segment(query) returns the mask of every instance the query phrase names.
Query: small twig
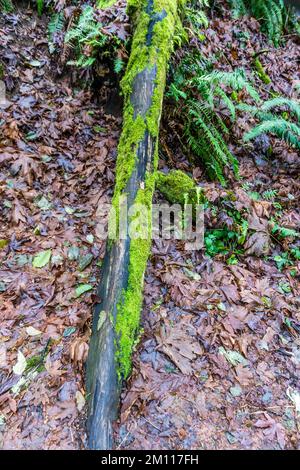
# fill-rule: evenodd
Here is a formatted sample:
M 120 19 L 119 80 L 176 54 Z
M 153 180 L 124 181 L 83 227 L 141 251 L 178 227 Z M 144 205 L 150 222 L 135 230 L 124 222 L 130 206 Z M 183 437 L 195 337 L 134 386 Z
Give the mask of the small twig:
M 144 420 L 148 423 L 153 427 L 159 431 L 159 432 L 163 431 L 161 429 L 151 422 L 151 421 L 144 417 Z
M 190 269 L 192 266 L 186 263 L 177 262 L 173 261 L 175 262 L 169 261 L 171 262 L 167 262 L 166 261 L 165 266 L 172 266 L 172 265 L 180 267 L 184 267 Z

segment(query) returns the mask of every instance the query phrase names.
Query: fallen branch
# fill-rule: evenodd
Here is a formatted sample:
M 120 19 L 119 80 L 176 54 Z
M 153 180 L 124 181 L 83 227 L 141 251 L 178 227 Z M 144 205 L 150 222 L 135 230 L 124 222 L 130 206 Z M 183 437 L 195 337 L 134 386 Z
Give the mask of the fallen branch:
M 121 217 L 120 204 L 126 196 L 128 220 L 132 220 L 128 210 L 133 204 L 143 204 L 146 209 L 148 221 L 151 228 L 151 210 L 158 156 L 157 152 L 159 127 L 168 60 L 172 51 L 175 28 L 178 23 L 177 9 L 184 0 L 130 0 L 128 5 L 130 14 L 135 23 L 135 30 L 129 62 L 122 84 L 124 98 L 123 129 L 119 144 L 113 205 L 118 223 Z M 127 377 L 131 369 L 131 355 L 139 329 L 144 274 L 151 245 L 151 230 L 149 230 L 146 238 L 130 238 L 127 233 L 123 240 L 119 237 L 108 241 L 98 294 L 101 300 L 95 308 L 87 367 L 88 425 L 88 444 L 90 449 L 108 449 L 112 447 L 112 425 L 117 416 L 120 392 L 123 379 Z

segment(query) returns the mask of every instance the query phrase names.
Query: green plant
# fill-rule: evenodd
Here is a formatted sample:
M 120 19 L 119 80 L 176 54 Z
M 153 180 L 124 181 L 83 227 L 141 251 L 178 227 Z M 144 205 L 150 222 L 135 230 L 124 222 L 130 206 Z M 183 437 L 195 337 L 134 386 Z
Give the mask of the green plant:
M 262 193 L 262 195 L 263 199 L 268 200 L 273 200 L 276 196 L 278 191 L 277 190 L 269 189 L 271 190 L 267 190 Z
M 230 0 L 234 16 L 238 17 L 242 15 L 249 14 L 253 16 L 262 23 L 262 29 L 275 44 L 278 44 L 284 28 L 285 20 L 284 22 L 285 12 L 284 0 Z
M 44 6 L 44 0 L 36 0 L 37 8 L 38 15 L 41 16 L 43 12 Z
M 296 101 L 285 97 L 277 97 L 266 101 L 261 105 L 260 110 L 263 112 L 268 112 L 273 109 L 282 107 L 287 111 L 288 111 L 297 118 L 297 119 L 300 123 L 300 106 L 299 102 Z
M 282 269 L 293 264 L 291 260 L 289 259 L 289 255 L 287 252 L 283 252 L 281 255 L 277 255 L 273 257 L 273 259 L 276 263 L 277 269 L 280 271 L 282 271 Z
M 98 7 L 103 9 L 107 8 L 111 6 L 115 3 L 115 0 L 99 0 L 96 2 Z
M 205 230 L 204 239 L 207 255 L 214 256 L 218 254 L 229 255 L 227 259 L 227 264 L 236 264 L 238 261 L 237 255 L 243 254 L 243 248 L 248 232 L 249 226 L 248 222 L 244 217 L 244 211 L 238 211 L 234 206 L 231 200 L 231 195 L 221 199 L 221 204 L 222 212 L 226 214 L 230 219 L 230 224 L 223 222 L 221 227 L 214 229 Z M 210 207 L 215 210 L 215 216 L 217 216 L 218 212 L 217 206 Z
M 0 11 L 3 11 L 4 13 L 8 13 L 12 12 L 14 8 L 11 0 L 0 0 Z
M 254 66 L 256 70 L 257 74 L 261 81 L 267 85 L 268 85 L 271 83 L 271 79 L 267 74 L 261 62 L 257 56 L 254 60 Z
M 274 223 L 272 230 L 272 234 L 273 234 L 280 237 L 278 238 L 288 238 L 286 237 L 298 238 L 300 234 L 296 230 L 290 229 L 286 227 L 281 226 L 275 222 Z
M 108 65 L 108 68 L 118 74 L 125 69 L 126 46 L 127 41 L 121 28 L 119 33 L 117 28 L 106 28 L 114 22 L 113 17 L 108 20 L 104 18 L 104 25 L 99 20 L 99 13 L 101 19 L 101 12 L 91 6 L 87 5 L 82 8 L 76 23 L 65 35 L 65 42 L 73 47 L 74 51 L 75 59 L 68 62 L 68 64 L 75 65 L 80 68 L 89 68 L 98 60 Z M 102 9 L 110 6 L 114 2 L 108 1 L 98 2 L 98 7 Z
M 297 260 L 300 260 L 300 248 L 298 247 L 294 247 L 296 248 L 293 248 L 289 251 L 291 251 L 291 255 Z
M 117 57 L 114 61 L 114 69 L 115 73 L 119 74 L 124 68 L 125 64 L 123 60 L 121 58 Z
M 208 106 L 204 103 L 200 103 L 194 100 L 190 100 L 187 104 L 189 109 L 187 123 L 185 127 L 185 136 L 190 147 L 195 155 L 204 161 L 208 173 L 211 178 L 217 178 L 225 187 L 226 183 L 224 175 L 224 166 L 232 166 L 235 175 L 238 176 L 238 161 L 229 150 L 224 140 L 225 135 L 228 135 L 228 129 L 220 117 Z
M 289 266 L 293 266 L 294 262 L 294 260 L 299 261 L 300 259 L 300 249 L 299 247 L 295 247 L 288 250 L 290 251 L 285 251 L 280 254 L 273 257 L 273 259 L 276 263 L 276 265 L 279 271 Z M 296 272 L 297 274 L 297 269 Z
M 259 106 L 251 106 L 243 104 L 239 105 L 239 109 L 251 113 L 253 116 L 258 118 L 260 122 L 244 135 L 244 141 L 247 142 L 254 139 L 260 135 L 266 133 L 271 133 L 284 140 L 290 145 L 300 150 L 300 107 L 299 103 L 291 99 L 283 97 L 278 97 L 264 102 Z M 277 107 L 277 114 L 273 114 L 271 111 L 276 110 Z M 283 107 L 284 112 L 281 111 Z
M 226 139 L 229 134 L 229 125 L 235 121 L 237 105 L 232 97 L 232 92 L 237 92 L 243 90 L 247 92 L 255 101 L 259 101 L 259 96 L 255 89 L 247 79 L 243 70 L 238 69 L 232 72 L 227 72 L 215 70 L 208 72 L 203 68 L 200 62 L 198 69 L 187 83 L 190 96 L 186 99 L 187 119 L 185 127 L 185 136 L 190 147 L 195 155 L 204 160 L 209 176 L 217 179 L 224 185 L 226 184 L 224 173 L 224 167 L 231 167 L 235 175 L 238 176 L 238 162 L 235 156 L 231 152 L 226 143 Z M 180 96 L 185 99 L 177 86 L 176 89 L 177 97 Z
M 243 90 L 247 92 L 254 101 L 259 102 L 260 100 L 259 95 L 254 87 L 247 78 L 243 69 L 236 69 L 235 71 L 229 72 L 218 70 L 214 70 L 209 73 L 203 73 L 199 76 L 195 76 L 191 81 L 192 86 L 195 85 L 203 96 L 212 104 L 216 96 L 221 98 L 229 109 L 231 113 L 234 112 L 235 103 L 229 95 L 224 91 L 224 87 L 230 88 L 231 92 L 233 91 L 237 92 Z M 231 118 L 235 119 L 235 113 Z
M 204 239 L 205 249 L 207 254 L 212 257 L 219 254 L 226 255 L 230 255 L 228 259 L 230 264 L 236 264 L 237 259 L 236 255 L 242 254 L 242 249 L 238 247 L 243 244 L 239 243 L 240 235 L 237 231 L 231 230 L 226 227 L 210 230 L 206 230 L 204 235 Z
M 233 71 L 214 70 L 212 62 L 204 57 L 197 51 L 193 51 L 185 56 L 175 70 L 173 80 L 168 89 L 167 96 L 174 100 L 178 105 L 181 117 L 184 118 L 183 129 L 185 140 L 194 156 L 203 160 L 209 176 L 214 179 L 218 179 L 222 185 L 227 184 L 224 173 L 225 167 L 232 169 L 235 175 L 238 176 L 238 161 L 229 149 L 227 143 L 231 126 L 236 121 L 236 112 L 239 108 L 238 101 L 240 92 L 247 93 L 254 102 L 259 103 L 261 99 L 254 86 L 247 77 L 243 69 L 237 69 Z
M 107 37 L 101 31 L 101 24 L 96 21 L 94 17 L 94 9 L 90 6 L 86 6 L 82 11 L 75 26 L 68 31 L 65 36 L 65 42 L 70 44 L 75 48 L 77 57 L 76 61 L 70 61 L 69 64 L 74 64 L 81 68 L 89 67 L 95 62 L 97 49 L 103 47 L 107 41 Z
M 209 24 L 209 21 L 204 9 L 209 6 L 209 0 L 193 0 L 186 5 L 184 11 L 184 27 L 190 32 L 192 36 L 195 35 L 199 38 L 202 39 L 200 28 L 202 27 L 207 28 Z
M 298 125 L 288 121 L 282 118 L 278 118 L 274 117 L 263 122 L 259 124 L 252 129 L 244 135 L 244 141 L 246 142 L 254 139 L 260 135 L 267 133 L 271 133 L 284 140 L 290 145 L 300 149 L 300 128 Z
M 49 49 L 51 53 L 54 52 L 55 48 L 55 43 L 57 34 L 61 32 L 63 30 L 65 22 L 64 13 L 62 12 L 53 13 L 48 24 L 48 33 Z

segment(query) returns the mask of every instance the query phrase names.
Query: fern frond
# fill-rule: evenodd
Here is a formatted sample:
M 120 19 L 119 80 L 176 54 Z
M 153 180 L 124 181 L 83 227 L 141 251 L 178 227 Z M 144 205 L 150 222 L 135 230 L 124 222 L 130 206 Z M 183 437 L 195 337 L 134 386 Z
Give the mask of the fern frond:
M 216 70 L 208 74 L 195 78 L 195 83 L 198 83 L 198 87 L 202 82 L 207 82 L 216 85 L 222 84 L 230 87 L 235 91 L 240 91 L 244 89 L 256 102 L 260 101 L 259 95 L 254 87 L 245 76 L 244 70 L 240 69 L 237 69 L 232 72 L 228 72 L 224 71 Z
M 44 0 L 36 0 L 37 8 L 38 15 L 41 16 L 43 12 L 44 6 Z
M 216 87 L 215 92 L 216 95 L 220 97 L 224 104 L 228 109 L 230 113 L 232 122 L 234 122 L 236 118 L 236 106 L 231 99 L 224 91 L 221 87 Z
M 300 233 L 293 229 L 290 229 L 286 227 L 280 226 L 279 224 L 275 223 L 272 229 L 272 233 L 277 234 L 281 237 L 284 238 L 289 237 L 298 238 L 300 235 Z
M 54 35 L 62 30 L 64 26 L 64 13 L 62 12 L 57 12 L 59 13 L 55 13 L 52 15 L 48 24 L 48 33 L 51 40 L 53 40 Z
M 269 200 L 273 200 L 276 196 L 278 192 L 277 190 L 271 189 L 269 190 L 264 191 L 262 195 L 264 199 Z
M 101 24 L 94 19 L 94 8 L 88 5 L 83 10 L 80 16 L 79 16 L 77 24 L 66 33 L 65 38 L 65 42 L 70 44 L 76 48 L 78 59 L 75 61 L 69 62 L 69 64 L 74 64 L 81 68 L 90 67 L 96 60 L 95 54 L 97 49 L 101 48 L 106 44 L 108 37 L 101 32 Z M 87 56 L 83 47 L 87 45 L 91 47 L 91 52 Z
M 297 102 L 291 99 L 283 97 L 278 97 L 264 102 L 260 109 L 263 111 L 268 111 L 275 108 L 285 106 L 283 107 L 289 108 L 289 109 L 297 118 L 300 123 L 300 104 Z
M 238 176 L 238 161 L 229 150 L 224 140 L 224 133 L 229 131 L 221 119 L 207 104 L 197 102 L 193 100 L 189 101 L 188 124 L 185 129 L 185 133 L 189 145 L 193 151 L 199 158 L 203 159 L 210 176 L 219 180 L 225 186 L 225 179 L 223 173 L 224 166 L 232 167 L 235 175 Z
M 48 37 L 50 54 L 51 52 L 52 54 L 55 50 L 55 45 L 54 47 L 55 39 L 56 35 L 63 30 L 65 22 L 65 20 L 63 11 L 56 13 L 52 15 L 48 24 Z
M 274 134 L 278 137 L 286 141 L 288 144 L 300 149 L 300 128 L 298 125 L 281 118 L 264 121 L 257 125 L 244 135 L 244 141 L 247 142 L 254 139 L 260 135 L 269 132 Z
M 192 26 L 196 31 L 201 27 L 207 28 L 209 24 L 209 20 L 208 20 L 207 16 L 203 10 L 197 10 L 188 6 L 186 8 L 185 6 L 184 14 L 186 19 Z
M 3 11 L 5 13 L 11 13 L 14 9 L 13 4 L 11 0 L 0 0 L 0 11 Z
M 234 17 L 237 18 L 241 16 L 246 15 L 248 11 L 248 9 L 246 5 L 244 0 L 230 0 L 230 4 L 232 8 Z
M 229 0 L 233 11 L 234 18 L 242 15 L 249 14 L 256 18 L 262 25 L 262 29 L 275 44 L 278 44 L 284 27 L 284 20 L 285 6 L 283 0 Z
M 88 43 L 92 39 L 96 38 L 100 33 L 100 25 L 95 21 L 94 16 L 94 9 L 90 6 L 86 6 L 79 17 L 77 24 L 66 33 L 65 38 L 65 42 L 70 43 L 68 42 L 76 41 L 79 43 Z

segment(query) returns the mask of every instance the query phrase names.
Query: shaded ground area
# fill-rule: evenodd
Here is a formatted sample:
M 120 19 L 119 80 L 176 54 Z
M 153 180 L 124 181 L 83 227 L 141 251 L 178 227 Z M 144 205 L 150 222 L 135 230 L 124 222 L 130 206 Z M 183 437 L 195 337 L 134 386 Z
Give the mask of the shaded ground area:
M 261 141 L 256 142 L 254 148 L 245 149 L 240 144 L 241 129 L 249 129 L 249 123 L 240 117 L 236 126 L 232 149 L 239 158 L 241 178 L 239 182 L 230 180 L 229 191 L 206 180 L 202 168 L 191 168 L 175 136 L 181 134 L 166 101 L 161 147 L 164 151 L 160 164 L 161 168 L 173 167 L 190 171 L 204 190 L 206 197 L 214 205 L 205 211 L 205 229 L 232 227 L 233 220 L 228 213 L 228 208 L 246 213 L 251 231 L 243 251 L 234 254 L 234 258 L 220 254 L 212 258 L 203 252 L 185 252 L 182 242 L 170 242 L 154 243 L 146 277 L 142 341 L 135 354 L 133 374 L 123 395 L 120 423 L 116 430 L 117 448 L 128 449 L 293 449 L 300 447 L 299 435 L 300 425 L 294 396 L 299 392 L 300 345 L 299 286 L 299 261 L 283 262 L 293 240 L 286 237 L 283 241 L 270 234 L 269 221 L 279 211 L 281 225 L 300 231 L 299 201 L 300 191 L 299 179 L 300 159 L 298 154 L 277 140 L 271 139 L 273 150 L 272 158 L 267 158 Z M 251 69 L 252 57 L 255 52 L 268 51 L 260 57 L 271 79 L 273 89 L 292 98 L 295 81 L 299 79 L 297 62 L 300 47 L 290 39 L 284 47 L 274 49 L 259 32 L 258 22 L 251 19 L 234 21 L 228 17 L 212 19 L 201 44 L 201 52 L 207 57 L 214 53 L 218 60 L 218 68 L 226 70 L 242 66 L 247 70 Z M 270 87 L 255 79 L 263 97 L 269 97 Z
M 82 413 L 84 405 L 83 363 L 87 354 L 90 320 L 101 259 L 104 252 L 104 246 L 97 236 L 96 218 L 101 219 L 101 213 L 97 209 L 103 202 L 109 202 L 112 187 L 120 120 L 106 114 L 88 91 L 84 91 L 69 81 L 67 72 L 65 77 L 57 75 L 57 58 L 49 59 L 46 18 L 38 19 L 35 12 L 24 8 L 0 19 L 0 57 L 7 89 L 8 106 L 0 111 L 0 213 L 0 292 L 0 447 L 4 449 L 77 449 L 83 446 L 85 439 Z M 106 94 L 104 86 L 99 93 Z

